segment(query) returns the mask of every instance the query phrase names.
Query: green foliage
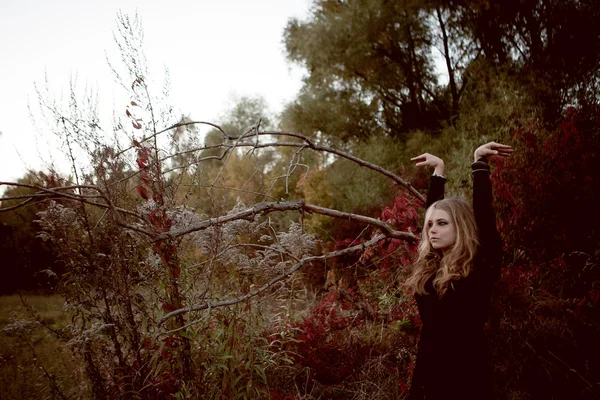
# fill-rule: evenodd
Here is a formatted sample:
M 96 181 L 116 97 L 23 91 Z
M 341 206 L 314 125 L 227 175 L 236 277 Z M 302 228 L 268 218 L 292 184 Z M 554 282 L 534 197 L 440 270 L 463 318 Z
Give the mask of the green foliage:
M 282 117 L 282 127 L 287 130 L 300 133 L 309 136 L 319 133 L 323 133 L 328 137 L 338 137 L 343 140 L 354 139 L 352 138 L 364 139 L 373 134 L 382 135 L 385 131 L 379 122 L 378 109 L 378 103 L 367 96 L 364 96 L 360 90 L 350 87 L 340 90 L 324 84 L 320 86 L 304 87 L 297 98 L 291 103 L 287 105 Z
M 264 130 L 268 130 L 274 128 L 275 119 L 269 111 L 267 103 L 263 97 L 259 96 L 243 96 L 233 99 L 233 104 L 225 113 L 220 124 L 223 129 L 230 134 L 236 136 L 242 134 L 260 122 L 260 127 Z
M 483 59 L 469 65 L 468 72 L 473 79 L 466 84 L 461 103 L 461 112 L 454 124 L 445 126 L 439 135 L 433 139 L 421 133 L 413 136 L 408 140 L 408 145 L 416 150 L 420 148 L 442 157 L 446 164 L 446 173 L 448 177 L 447 190 L 451 195 L 462 195 L 468 198 L 471 192 L 471 175 L 467 166 L 473 162 L 473 152 L 479 145 L 493 140 L 502 143 L 513 144 L 513 139 L 509 134 L 531 120 L 539 114 L 530 97 L 519 91 L 519 83 L 508 72 L 493 68 Z
M 411 297 L 397 284 L 406 278 L 415 245 L 396 239 L 385 240 L 361 253 L 315 262 L 304 280 L 291 278 L 270 286 L 258 304 L 248 300 L 236 310 L 212 309 L 206 304 L 247 295 L 306 257 L 363 242 L 377 232 L 359 223 L 315 215 L 283 213 L 222 221 L 261 201 L 295 200 L 382 219 L 400 230 L 417 230 L 420 204 L 375 172 L 337 156 L 312 150 L 308 141 L 267 131 L 279 127 L 261 97 L 242 97 L 224 114 L 219 126 L 203 135 L 192 125 L 180 126 L 159 138 L 156 131 L 175 122 L 190 124 L 190 116 L 173 117 L 170 107 L 152 95 L 136 30 L 139 20 L 119 16 L 124 38 L 118 41 L 126 67 L 121 82 L 132 99 L 125 112 L 130 121 L 116 121 L 115 132 L 126 133 L 126 145 L 99 140 L 93 105 L 87 114 L 74 102 L 67 111 L 53 110 L 73 122 L 78 134 L 62 126 L 66 146 L 89 151 L 90 167 L 84 171 L 72 158 L 75 182 L 91 186 L 77 193 L 105 203 L 96 206 L 49 197 L 19 211 L 0 214 L 0 248 L 41 254 L 32 243 L 38 219 L 66 269 L 59 286 L 68 306 L 69 330 L 60 330 L 69 342 L 84 383 L 72 397 L 117 398 L 357 398 L 400 398 L 407 392 L 418 322 Z M 497 368 L 514 393 L 539 390 L 527 386 L 526 379 L 544 383 L 542 358 L 552 354 L 572 370 L 551 366 L 552 377 L 575 370 L 591 382 L 598 367 L 594 358 L 579 354 L 584 347 L 592 355 L 599 354 L 587 334 L 597 334 L 597 223 L 583 230 L 571 213 L 593 208 L 597 193 L 594 172 L 598 133 L 596 114 L 578 114 L 556 127 L 552 118 L 566 103 L 578 103 L 589 112 L 597 102 L 598 12 L 591 2 L 511 1 L 507 7 L 480 0 L 464 1 L 318 0 L 305 21 L 290 20 L 284 38 L 288 58 L 308 69 L 303 89 L 281 114 L 281 128 L 306 135 L 315 145 L 335 147 L 392 171 L 424 190 L 429 171 L 415 171 L 408 159 L 427 151 L 446 159 L 449 195 L 469 195 L 472 152 L 480 144 L 494 139 L 515 145 L 514 163 L 500 166 L 501 182 L 496 181 L 500 229 L 514 252 L 513 268 L 504 273 L 492 335 L 500 361 Z M 437 81 L 433 47 L 440 49 L 449 79 L 447 86 Z M 159 324 L 166 313 L 182 307 L 204 305 L 209 309 L 178 315 Z M 22 181 L 52 188 L 51 175 L 27 175 Z M 35 362 L 19 361 L 33 372 L 23 380 L 38 379 Z M 177 237 L 174 232 L 203 224 L 211 225 Z M 5 196 L 30 195 L 30 189 L 12 189 Z M 130 147 L 131 128 L 136 138 L 132 152 L 118 150 Z M 251 138 L 231 138 L 248 132 L 262 134 Z M 564 251 L 577 252 L 572 260 L 561 256 Z M 577 393 L 583 387 L 566 380 Z M 146 121 L 135 112 L 155 116 Z M 589 37 L 590 46 L 577 46 Z M 23 339 L 37 339 L 36 332 Z
M 592 0 L 576 1 L 541 0 L 521 1 L 517 0 L 499 3 L 478 0 L 444 2 L 453 7 L 463 30 L 478 43 L 485 58 L 493 64 L 509 65 L 517 76 L 522 86 L 522 90 L 529 93 L 540 107 L 545 121 L 552 123 L 559 119 L 565 106 L 571 104 L 598 104 L 598 64 L 600 52 L 600 29 L 596 23 L 600 15 L 596 2 Z
M 476 107 L 486 106 L 485 97 L 504 89 L 504 103 L 526 105 L 527 110 L 536 109 L 545 122 L 553 124 L 567 104 L 598 104 L 598 59 L 600 52 L 600 30 L 595 22 L 599 17 L 598 8 L 592 0 L 569 2 L 547 0 L 515 1 L 499 4 L 479 0 L 418 2 L 407 0 L 392 2 L 377 0 L 344 2 L 321 0 L 315 2 L 308 19 L 301 21 L 294 19 L 289 22 L 284 36 L 288 58 L 306 68 L 308 74 L 300 94 L 287 108 L 283 117 L 284 126 L 308 135 L 322 132 L 328 137 L 363 140 L 372 135 L 389 135 L 405 138 L 418 129 L 433 133 L 450 124 L 462 132 L 465 128 L 455 125 L 458 117 Z M 437 53 L 443 57 L 443 72 L 435 69 Z M 449 77 L 447 86 L 438 80 L 439 72 Z M 495 74 L 500 76 L 501 86 L 497 87 Z M 497 130 L 501 124 L 496 123 L 488 127 Z M 484 134 L 478 133 L 476 141 Z
M 374 172 L 349 161 L 340 159 L 333 162 L 327 169 L 327 174 L 331 192 L 335 194 L 333 204 L 333 208 L 346 211 L 361 210 L 367 210 L 371 208 L 381 209 L 393 196 L 395 188 L 390 184 L 388 179 Z M 409 162 L 410 157 L 406 152 L 401 141 L 393 138 L 372 136 L 368 140 L 354 147 L 353 154 L 362 159 L 373 163 L 391 171 L 400 172 Z
M 211 345 L 206 348 L 206 358 L 204 362 L 205 376 L 207 387 L 207 398 L 214 399 L 226 398 L 231 399 L 251 399 L 268 397 L 266 368 L 268 368 L 272 356 L 267 347 L 268 341 L 263 337 L 256 334 L 252 314 L 239 315 L 237 311 L 218 313 L 215 321 L 211 322 L 209 342 Z
M 436 126 L 437 120 L 434 115 L 438 112 L 431 104 L 436 78 L 433 72 L 433 60 L 429 53 L 430 34 L 426 20 L 427 11 L 420 2 L 410 1 L 389 2 L 378 0 L 341 2 L 324 0 L 315 2 L 311 15 L 306 21 L 291 20 L 286 29 L 284 37 L 289 60 L 302 64 L 310 72 L 298 100 L 289 107 L 284 118 L 290 120 L 293 127 L 306 134 L 320 132 L 346 140 L 351 138 L 364 139 L 374 134 L 384 133 L 398 137 L 410 129 Z
M 69 398 L 76 397 L 85 390 L 85 381 L 79 380 L 78 364 L 80 360 L 72 355 L 61 340 L 52 334 L 38 322 L 32 322 L 31 318 L 35 316 L 42 323 L 58 331 L 65 329 L 68 324 L 68 315 L 63 311 L 64 301 L 60 296 L 27 296 L 28 308 L 24 307 L 19 296 L 0 296 L 0 397 L 20 399 L 60 398 L 61 393 Z

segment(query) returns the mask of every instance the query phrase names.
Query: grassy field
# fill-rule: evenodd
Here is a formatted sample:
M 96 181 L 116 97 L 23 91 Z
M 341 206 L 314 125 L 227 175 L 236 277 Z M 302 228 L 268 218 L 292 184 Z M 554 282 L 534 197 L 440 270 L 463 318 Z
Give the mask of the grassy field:
M 78 387 L 78 383 L 83 381 L 76 361 L 65 344 L 52 335 L 48 330 L 40 325 L 29 325 L 15 322 L 21 320 L 34 320 L 18 295 L 0 296 L 0 399 L 44 399 L 81 398 L 82 387 Z M 59 296 L 25 296 L 25 300 L 40 317 L 43 322 L 54 329 L 61 329 L 67 325 L 68 317 L 63 311 L 63 299 Z

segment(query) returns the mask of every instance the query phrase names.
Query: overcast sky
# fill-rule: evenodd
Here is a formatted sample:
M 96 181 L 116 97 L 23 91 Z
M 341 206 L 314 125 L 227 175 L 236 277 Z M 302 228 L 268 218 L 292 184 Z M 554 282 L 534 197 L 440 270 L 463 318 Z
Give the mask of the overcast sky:
M 77 75 L 79 84 L 99 87 L 101 101 L 113 104 L 115 84 L 105 60 L 105 52 L 115 52 L 112 34 L 116 29 L 115 19 L 119 10 L 131 14 L 137 12 L 143 18 L 145 47 L 151 73 L 162 75 L 164 66 L 169 68 L 171 79 L 171 99 L 177 111 L 201 120 L 216 121 L 231 103 L 233 96 L 262 95 L 274 112 L 279 112 L 284 104 L 295 96 L 301 85 L 302 71 L 286 62 L 282 42 L 283 29 L 290 17 L 306 18 L 311 0 L 230 0 L 150 1 L 106 0 L 102 1 L 64 0 L 53 1 L 33 0 L 0 0 L 0 106 L 0 181 L 14 180 L 22 176 L 27 168 L 42 168 L 41 160 L 54 151 L 46 143 L 46 138 L 35 136 L 27 105 L 35 103 L 34 82 L 43 86 L 45 73 L 56 96 L 68 89 L 69 77 Z

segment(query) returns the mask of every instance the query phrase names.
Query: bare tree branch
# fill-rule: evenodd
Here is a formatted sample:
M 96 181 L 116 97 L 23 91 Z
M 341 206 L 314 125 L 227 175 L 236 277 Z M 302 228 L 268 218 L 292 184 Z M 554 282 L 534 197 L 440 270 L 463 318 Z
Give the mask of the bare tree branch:
M 216 128 L 223 134 L 224 138 L 224 143 L 220 146 L 225 149 L 224 153 L 220 156 L 211 156 L 211 158 L 222 159 L 227 153 L 230 150 L 237 147 L 252 147 L 256 148 L 267 147 L 282 147 L 286 146 L 301 147 L 307 147 L 313 150 L 333 154 L 351 161 L 361 166 L 377 172 L 391 179 L 398 185 L 405 187 L 412 195 L 420 200 L 424 203 L 425 199 L 423 195 L 416 190 L 411 184 L 403 179 L 399 176 L 377 165 L 359 158 L 350 154 L 330 147 L 318 145 L 309 138 L 303 135 L 291 132 L 281 131 L 258 131 L 255 126 L 240 136 L 230 136 L 218 125 L 201 121 L 192 121 L 188 122 L 175 124 L 156 133 L 153 137 L 160 134 L 179 127 L 197 124 L 205 124 Z M 279 136 L 292 137 L 300 140 L 303 142 L 293 143 L 288 142 L 260 143 L 256 142 L 252 143 L 239 142 L 243 139 L 250 139 L 256 136 Z M 198 151 L 216 147 L 214 146 L 196 148 L 197 152 Z M 235 144 L 227 145 L 225 141 L 231 141 Z M 135 147 L 132 146 L 124 150 L 121 153 Z M 151 139 L 150 137 L 142 140 L 141 142 Z M 191 152 L 194 150 L 188 150 L 185 152 Z M 169 156 L 164 159 L 172 158 Z
M 357 214 L 343 212 L 314 205 L 309 204 L 302 202 L 283 202 L 264 202 L 255 204 L 253 207 L 231 214 L 209 219 L 200 223 L 191 225 L 185 228 L 171 231 L 160 234 L 155 237 L 156 240 L 162 240 L 170 238 L 176 238 L 194 232 L 206 229 L 210 227 L 224 224 L 231 221 L 243 219 L 253 219 L 257 216 L 264 215 L 274 212 L 293 211 L 305 211 L 311 213 L 315 213 L 336 218 L 346 219 L 371 225 L 379 228 L 385 233 L 387 237 L 391 237 L 406 240 L 413 242 L 418 241 L 417 237 L 411 233 L 394 230 L 393 228 L 381 220 Z
M 234 298 L 211 303 L 208 302 L 193 306 L 182 308 L 171 312 L 163 316 L 158 322 L 158 326 L 160 326 L 169 319 L 177 315 L 202 310 L 209 308 L 216 308 L 228 306 L 243 302 L 264 292 L 272 287 L 272 286 L 286 278 L 308 263 L 315 261 L 319 261 L 363 251 L 367 248 L 376 244 L 387 237 L 383 235 L 378 235 L 367 242 L 344 249 L 317 256 L 304 257 L 286 272 L 272 279 L 260 287 L 244 295 Z
M 136 217 L 137 219 L 144 220 L 142 216 L 132 211 L 114 206 L 110 200 L 102 191 L 99 187 L 91 185 L 77 185 L 64 187 L 48 188 L 28 184 L 5 182 L 0 182 L 0 185 L 24 187 L 37 190 L 39 193 L 32 193 L 30 200 L 26 200 L 17 205 L 5 208 L 0 208 L 0 212 L 10 211 L 25 206 L 34 198 L 42 194 L 41 192 L 45 193 L 49 196 L 58 197 L 103 208 L 111 209 L 120 213 Z M 150 237 L 155 235 L 151 232 L 143 229 L 139 227 L 124 223 L 115 218 L 115 221 L 121 227 L 132 230 Z M 73 189 L 75 188 L 82 189 L 89 189 L 97 191 L 101 195 L 79 195 L 61 192 L 62 190 Z M 87 198 L 101 198 L 109 204 L 106 204 L 87 200 Z M 5 198 L 0 198 L 0 202 L 5 200 Z M 116 216 L 113 212 L 113 216 Z

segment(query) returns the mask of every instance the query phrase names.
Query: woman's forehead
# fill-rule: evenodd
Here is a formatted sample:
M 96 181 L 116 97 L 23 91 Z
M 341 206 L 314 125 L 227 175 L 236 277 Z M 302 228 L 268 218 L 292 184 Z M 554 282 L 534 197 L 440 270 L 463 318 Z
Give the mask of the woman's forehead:
M 433 220 L 444 219 L 448 220 L 450 219 L 450 215 L 446 211 L 439 209 L 434 208 L 432 211 L 430 217 L 429 215 L 429 220 Z

